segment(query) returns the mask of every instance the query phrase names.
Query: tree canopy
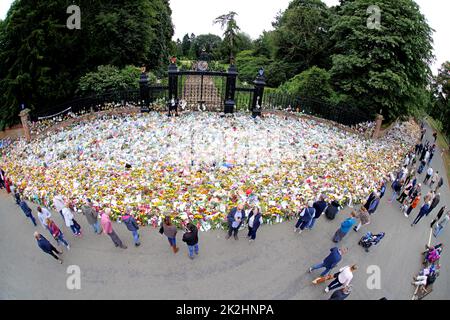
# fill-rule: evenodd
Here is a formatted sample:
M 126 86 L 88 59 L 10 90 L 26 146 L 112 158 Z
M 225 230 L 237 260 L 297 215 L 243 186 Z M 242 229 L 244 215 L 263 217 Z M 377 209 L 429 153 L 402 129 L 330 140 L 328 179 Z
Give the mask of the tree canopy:
M 5 20 L 0 23 L 0 93 L 2 97 L 0 113 L 0 130 L 8 125 L 18 121 L 19 106 L 23 103 L 31 109 L 45 110 L 54 105 L 69 99 L 74 96 L 80 78 L 87 73 L 96 70 L 98 66 L 110 64 L 122 68 L 128 65 L 147 65 L 151 70 L 165 66 L 169 53 L 169 47 L 173 31 L 170 6 L 168 0 L 81 0 L 77 3 L 81 9 L 81 30 L 70 30 L 65 26 L 69 16 L 66 12 L 69 2 L 64 0 L 15 1 L 12 5 Z

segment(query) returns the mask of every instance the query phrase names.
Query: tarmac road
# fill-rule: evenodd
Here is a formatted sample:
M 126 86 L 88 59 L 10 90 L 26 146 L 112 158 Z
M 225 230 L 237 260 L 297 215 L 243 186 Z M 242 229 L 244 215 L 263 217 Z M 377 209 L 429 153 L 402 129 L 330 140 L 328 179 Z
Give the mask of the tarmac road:
M 339 224 L 350 212 L 349 207 L 332 222 L 322 216 L 312 231 L 306 231 L 300 235 L 293 233 L 293 221 L 277 225 L 260 227 L 255 244 L 249 244 L 242 230 L 239 241 L 225 239 L 225 231 L 213 231 L 200 234 L 200 255 L 192 262 L 187 256 L 187 248 L 181 241 L 181 233 L 177 234 L 181 251 L 176 255 L 171 252 L 166 239 L 159 234 L 157 229 L 145 227 L 140 229 L 142 244 L 138 249 L 133 246 L 131 233 L 121 224 L 115 225 L 115 230 L 128 246 L 127 250 L 116 249 L 108 236 L 95 235 L 82 216 L 76 218 L 84 230 L 83 238 L 77 240 L 65 226 L 59 214 L 53 213 L 56 222 L 62 229 L 72 247 L 69 252 L 64 251 L 64 264 L 60 265 L 50 256 L 43 253 L 37 246 L 32 234 L 36 229 L 49 239 L 50 234 L 39 225 L 35 228 L 3 189 L 0 193 L 0 299 L 234 299 L 238 300 L 257 299 L 328 299 L 331 293 L 325 294 L 323 284 L 315 286 L 310 282 L 321 272 L 307 273 L 309 266 L 322 261 L 334 244 L 331 239 Z M 369 226 L 358 233 L 351 231 L 340 244 L 351 249 L 339 266 L 357 263 L 360 267 L 353 280 L 353 292 L 348 299 L 411 299 L 414 289 L 410 283 L 421 267 L 421 253 L 428 241 L 430 222 L 444 203 L 450 208 L 450 193 L 447 181 L 441 189 L 441 202 L 434 212 L 414 228 L 409 227 L 419 210 L 414 210 L 408 221 L 399 210 L 399 205 L 387 203 L 392 192 L 389 188 Z M 441 274 L 434 286 L 434 291 L 425 299 L 450 299 L 450 252 L 445 248 L 441 262 Z M 386 237 L 367 254 L 357 243 L 365 231 L 386 232 Z M 78 265 L 81 271 L 81 290 L 67 290 L 66 282 L 69 275 L 66 271 L 69 265 Z M 373 265 L 379 266 L 381 273 L 381 288 L 370 290 L 367 286 L 368 277 L 367 268 Z M 444 173 L 443 162 L 437 151 L 431 166 Z M 449 226 L 438 239 L 448 245 L 450 230 Z M 31 207 L 37 220 L 35 206 Z M 431 128 L 426 135 L 431 139 Z

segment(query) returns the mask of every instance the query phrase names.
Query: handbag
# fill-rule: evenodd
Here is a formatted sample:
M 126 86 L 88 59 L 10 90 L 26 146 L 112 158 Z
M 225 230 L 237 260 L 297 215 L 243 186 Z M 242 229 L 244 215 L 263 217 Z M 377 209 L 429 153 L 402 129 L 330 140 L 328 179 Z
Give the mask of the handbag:
M 316 279 L 312 281 L 313 284 L 317 284 L 324 283 L 326 281 L 330 280 L 335 276 L 331 275 L 327 275 L 325 276 L 316 278 Z

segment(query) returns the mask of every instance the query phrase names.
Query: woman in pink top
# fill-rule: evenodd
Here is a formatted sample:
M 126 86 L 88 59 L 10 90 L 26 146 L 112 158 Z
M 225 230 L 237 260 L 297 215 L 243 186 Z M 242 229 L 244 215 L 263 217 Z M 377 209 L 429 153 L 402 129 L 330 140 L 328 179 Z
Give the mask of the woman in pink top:
M 115 232 L 112 227 L 112 224 L 109 216 L 111 212 L 111 211 L 108 207 L 103 214 L 101 216 L 101 223 L 103 231 L 103 233 L 107 234 L 111 239 L 116 247 L 119 247 L 123 249 L 127 249 L 127 247 L 123 244 L 121 240 Z

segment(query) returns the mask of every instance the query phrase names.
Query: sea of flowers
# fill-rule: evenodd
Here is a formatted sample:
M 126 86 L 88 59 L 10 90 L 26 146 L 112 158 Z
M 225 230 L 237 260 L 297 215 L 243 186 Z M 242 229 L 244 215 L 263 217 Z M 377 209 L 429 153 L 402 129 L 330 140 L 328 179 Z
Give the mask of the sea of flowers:
M 3 155 L 0 165 L 28 200 L 51 207 L 54 195 L 62 195 L 77 207 L 86 198 L 90 198 L 100 211 L 110 207 L 116 220 L 128 208 L 132 208 L 139 224 L 157 226 L 164 215 L 172 215 L 178 226 L 192 220 L 204 231 L 214 228 L 225 228 L 227 211 L 239 203 L 245 203 L 247 209 L 257 204 L 262 210 L 265 223 L 278 223 L 291 218 L 309 201 L 323 193 L 331 200 L 337 200 L 344 205 L 359 204 L 379 182 L 400 166 L 405 155 L 413 146 L 420 135 L 420 128 L 413 122 L 398 123 L 381 140 L 375 140 L 309 119 L 268 115 L 261 119 L 253 119 L 247 115 L 237 114 L 232 117 L 222 117 L 214 113 L 188 113 L 171 119 L 164 114 L 155 113 L 120 116 L 105 116 L 89 122 L 85 121 L 54 132 L 49 132 L 27 144 L 24 140 L 16 141 Z

